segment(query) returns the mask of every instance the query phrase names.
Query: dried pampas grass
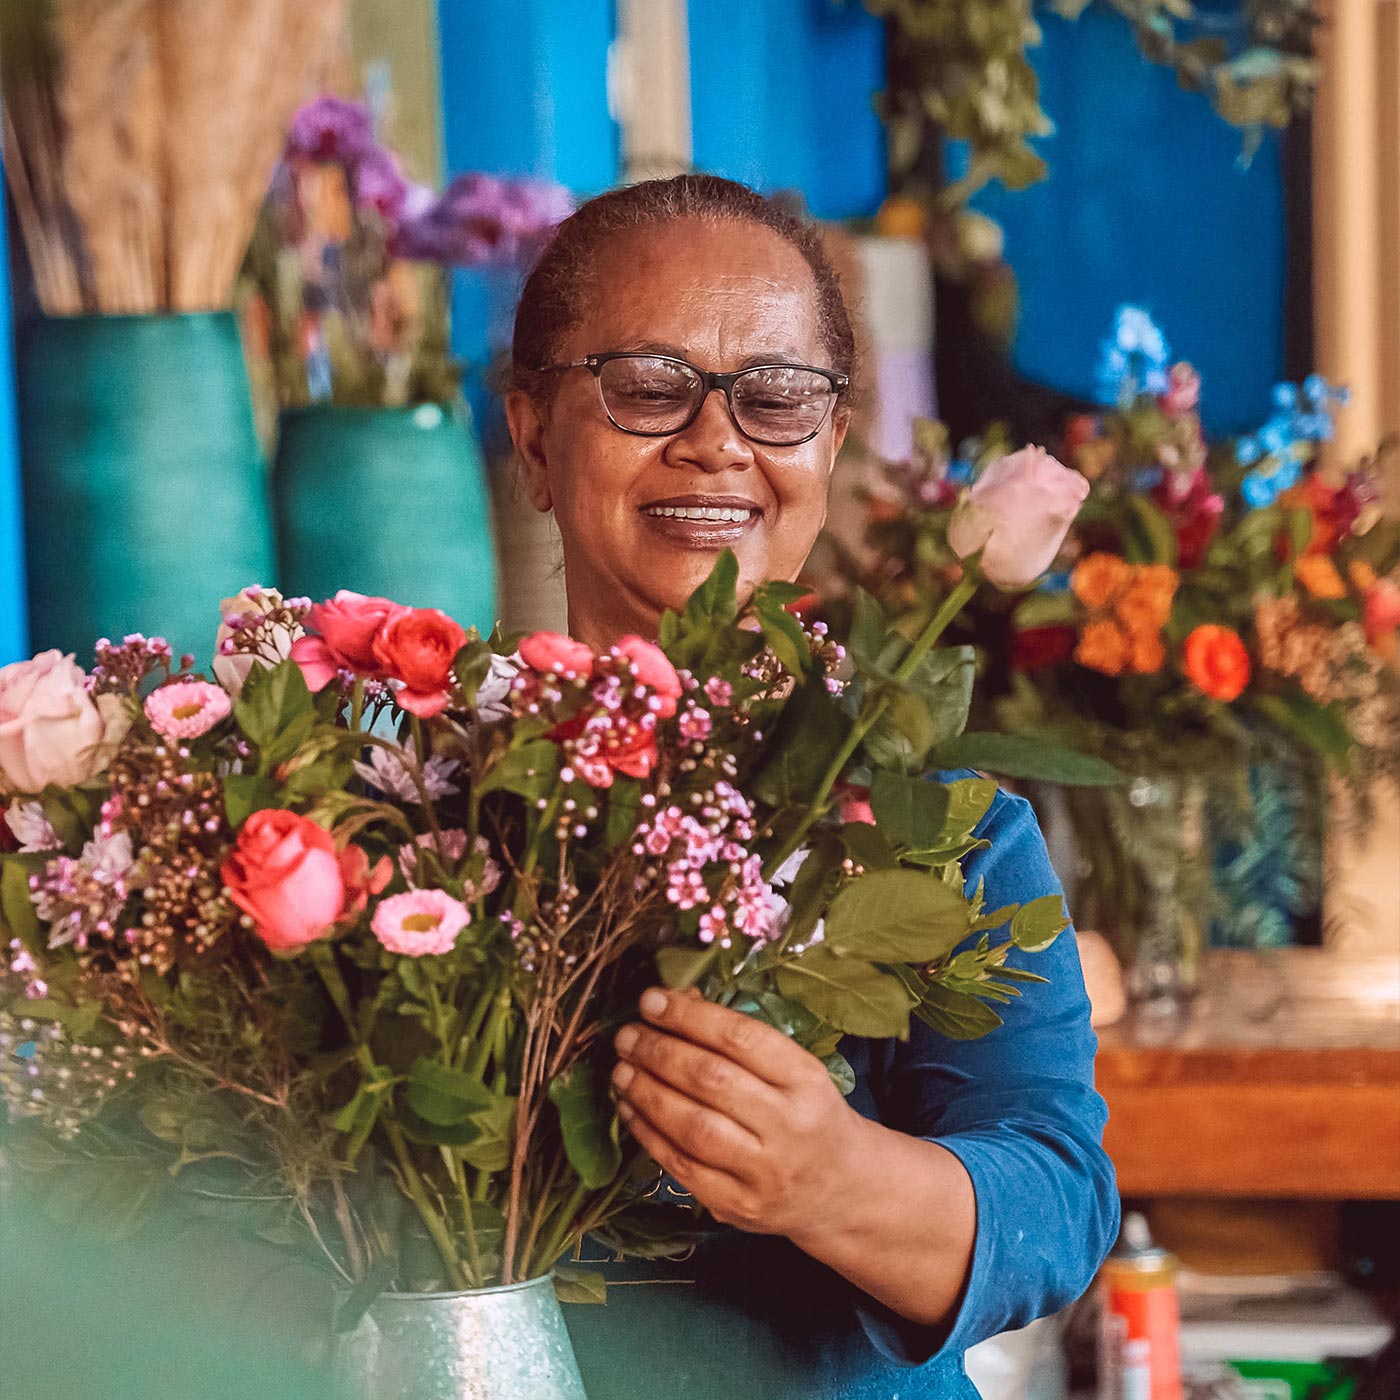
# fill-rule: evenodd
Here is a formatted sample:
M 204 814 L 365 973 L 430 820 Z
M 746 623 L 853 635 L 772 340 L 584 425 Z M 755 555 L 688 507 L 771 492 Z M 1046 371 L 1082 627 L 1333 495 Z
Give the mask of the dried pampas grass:
M 291 116 L 317 85 L 336 52 L 347 0 L 0 0 L 0 89 L 3 93 L 4 158 L 14 206 L 43 308 L 51 315 L 205 310 L 226 307 Z

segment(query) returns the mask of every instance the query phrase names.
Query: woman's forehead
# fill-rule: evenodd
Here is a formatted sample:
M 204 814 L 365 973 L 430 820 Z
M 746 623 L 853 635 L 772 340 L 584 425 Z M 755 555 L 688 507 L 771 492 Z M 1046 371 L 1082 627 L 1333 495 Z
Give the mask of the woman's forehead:
M 620 349 L 668 350 L 697 357 L 804 359 L 820 353 L 820 321 L 815 277 L 802 254 L 775 231 L 746 222 L 688 220 L 619 232 L 599 251 L 580 316 L 570 337 L 574 354 Z

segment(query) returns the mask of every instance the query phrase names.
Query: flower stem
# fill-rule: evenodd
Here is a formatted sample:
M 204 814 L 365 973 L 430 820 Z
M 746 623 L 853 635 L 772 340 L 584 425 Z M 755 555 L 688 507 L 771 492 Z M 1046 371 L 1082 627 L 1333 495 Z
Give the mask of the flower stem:
M 535 1257 L 534 1268 L 530 1268 L 531 1261 L 527 1261 L 527 1276 L 532 1276 L 536 1273 L 546 1271 L 556 1262 L 564 1247 L 573 1219 L 588 1193 L 588 1189 L 580 1179 L 556 1216 L 556 1222 Z
M 866 699 L 860 714 L 843 744 L 828 766 L 818 790 L 801 821 L 776 853 L 769 858 L 763 873 L 768 880 L 801 845 L 813 825 L 826 808 L 832 789 L 867 735 L 884 714 L 891 701 L 887 691 Z M 977 586 L 975 579 L 964 577 L 952 591 L 917 638 L 895 673 L 898 682 L 908 681 L 951 622 L 975 593 Z

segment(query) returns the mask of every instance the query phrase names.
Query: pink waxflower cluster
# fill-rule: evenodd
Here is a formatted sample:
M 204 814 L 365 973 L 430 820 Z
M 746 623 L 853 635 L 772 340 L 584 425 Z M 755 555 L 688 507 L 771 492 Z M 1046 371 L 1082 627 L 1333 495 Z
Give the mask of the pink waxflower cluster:
M 726 781 L 718 781 L 692 814 L 671 803 L 638 826 L 634 853 L 658 859 L 664 880 L 666 899 L 681 912 L 704 908 L 699 918 L 699 941 L 729 947 L 734 932 L 756 941 L 766 941 L 781 931 L 788 906 L 763 878 L 761 859 L 746 845 L 755 837 L 754 812 L 746 796 Z

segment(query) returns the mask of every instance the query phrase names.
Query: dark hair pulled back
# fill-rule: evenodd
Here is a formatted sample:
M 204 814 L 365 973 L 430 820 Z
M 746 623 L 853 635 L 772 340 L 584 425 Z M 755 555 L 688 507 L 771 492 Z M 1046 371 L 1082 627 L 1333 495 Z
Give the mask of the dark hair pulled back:
M 612 235 L 634 228 L 663 226 L 687 219 L 746 222 L 774 230 L 801 254 L 813 273 L 817 292 L 819 328 L 834 370 L 849 375 L 854 374 L 855 338 L 838 274 L 828 258 L 816 228 L 787 211 L 780 204 L 739 183 L 707 174 L 686 174 L 617 188 L 586 202 L 560 224 L 525 281 L 515 316 L 510 385 L 539 397 L 547 396 L 554 376 L 540 372 L 557 359 L 559 339 L 580 314 L 590 286 L 596 255 Z

